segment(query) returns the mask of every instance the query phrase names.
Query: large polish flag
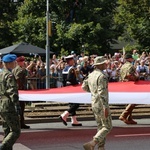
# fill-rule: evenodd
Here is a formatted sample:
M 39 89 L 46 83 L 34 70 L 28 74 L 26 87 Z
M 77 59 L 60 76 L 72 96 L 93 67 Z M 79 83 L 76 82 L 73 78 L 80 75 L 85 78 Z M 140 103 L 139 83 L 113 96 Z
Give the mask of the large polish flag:
M 69 86 L 65 87 L 48 89 L 40 90 L 28 90 L 24 91 L 20 90 L 19 93 L 19 100 L 22 101 L 49 101 L 73 103 L 91 103 L 91 94 L 86 92 L 81 89 L 81 85 L 76 85 L 78 86 Z M 150 104 L 150 81 L 140 81 L 134 82 L 130 81 L 132 82 L 116 82 L 110 83 L 108 84 L 109 96 L 109 103 L 112 104 Z

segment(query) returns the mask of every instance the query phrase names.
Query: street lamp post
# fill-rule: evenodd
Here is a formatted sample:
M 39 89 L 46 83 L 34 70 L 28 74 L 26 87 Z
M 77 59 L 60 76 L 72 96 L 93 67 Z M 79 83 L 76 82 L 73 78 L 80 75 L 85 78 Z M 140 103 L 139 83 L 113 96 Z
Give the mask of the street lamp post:
M 50 61 L 50 55 L 49 57 L 50 51 L 50 47 L 49 34 L 48 35 L 49 31 L 49 22 L 50 18 L 49 11 L 49 0 L 47 0 L 47 4 L 46 17 L 46 89 L 50 88 L 50 83 L 49 70 L 50 70 L 49 67 L 50 63 L 49 65 Z

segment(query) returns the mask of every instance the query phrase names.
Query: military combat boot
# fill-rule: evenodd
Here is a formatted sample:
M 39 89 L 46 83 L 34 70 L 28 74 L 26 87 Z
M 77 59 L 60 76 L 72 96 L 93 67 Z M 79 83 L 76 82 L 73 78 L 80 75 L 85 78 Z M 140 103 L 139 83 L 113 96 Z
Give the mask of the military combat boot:
M 119 119 L 125 123 L 128 124 L 127 116 L 128 117 L 129 116 L 129 112 L 125 110 L 126 111 L 122 111 L 124 112 L 120 115 Z
M 98 150 L 105 150 L 104 146 L 100 146 L 102 147 L 98 147 Z
M 129 124 L 137 124 L 137 122 L 135 122 L 132 118 L 132 112 L 136 105 L 134 104 L 130 104 L 126 107 L 125 111 L 122 111 L 124 112 L 120 115 L 119 119 L 123 121 L 124 123 Z
M 84 144 L 84 146 L 83 144 L 84 150 L 94 150 L 95 145 L 96 147 L 97 142 L 93 140 L 89 142 Z
M 131 122 L 128 124 L 137 124 L 137 122 L 133 120 L 132 115 L 131 113 L 127 118 L 128 122 Z

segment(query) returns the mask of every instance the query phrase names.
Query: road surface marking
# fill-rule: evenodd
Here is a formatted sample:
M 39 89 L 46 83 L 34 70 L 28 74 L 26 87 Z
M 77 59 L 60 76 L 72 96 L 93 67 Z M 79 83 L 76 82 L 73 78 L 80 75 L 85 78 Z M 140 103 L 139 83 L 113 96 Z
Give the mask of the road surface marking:
M 142 136 L 150 136 L 150 133 L 146 133 L 144 134 L 129 134 L 119 135 L 115 135 L 115 137 L 129 137 Z
M 25 146 L 20 143 L 15 143 L 13 147 L 15 150 L 31 150 L 31 149 Z

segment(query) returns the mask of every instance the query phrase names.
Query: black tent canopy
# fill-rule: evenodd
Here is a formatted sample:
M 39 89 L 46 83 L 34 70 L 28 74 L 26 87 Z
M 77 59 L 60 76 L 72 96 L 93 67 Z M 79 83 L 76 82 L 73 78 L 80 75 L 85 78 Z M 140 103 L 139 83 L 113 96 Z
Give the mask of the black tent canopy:
M 1 49 L 0 48 L 0 52 L 2 55 L 5 54 L 12 53 L 20 55 L 46 55 L 46 50 L 42 48 L 32 45 L 31 44 L 22 42 L 23 43 L 21 43 L 14 45 Z M 51 51 L 48 53 L 52 54 L 53 52 Z

